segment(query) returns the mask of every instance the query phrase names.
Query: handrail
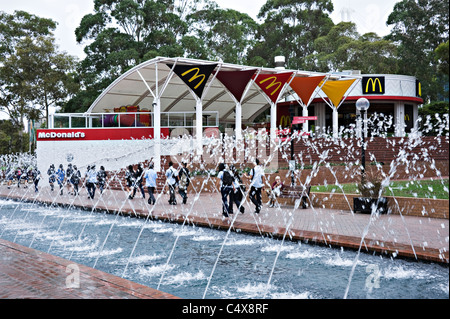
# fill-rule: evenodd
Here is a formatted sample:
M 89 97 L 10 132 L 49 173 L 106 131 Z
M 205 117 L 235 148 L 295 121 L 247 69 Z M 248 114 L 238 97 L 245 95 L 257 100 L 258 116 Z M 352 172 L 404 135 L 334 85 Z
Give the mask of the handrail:
M 54 128 L 58 119 L 67 119 L 60 121 L 60 124 L 67 128 L 71 128 L 75 127 L 80 128 L 106 128 L 113 127 L 117 128 L 124 127 L 130 128 L 145 127 L 154 127 L 154 112 L 115 112 L 93 113 L 56 113 L 51 115 L 50 128 Z M 196 115 L 195 111 L 191 112 L 186 112 L 179 111 L 175 112 L 161 112 L 161 127 L 195 128 L 194 123 L 196 119 Z M 203 111 L 203 127 L 219 127 L 219 112 L 215 111 Z M 80 119 L 82 118 L 86 119 L 82 125 L 75 123 L 76 119 Z M 149 118 L 143 121 L 142 116 L 149 116 Z M 98 120 L 98 124 L 94 122 Z

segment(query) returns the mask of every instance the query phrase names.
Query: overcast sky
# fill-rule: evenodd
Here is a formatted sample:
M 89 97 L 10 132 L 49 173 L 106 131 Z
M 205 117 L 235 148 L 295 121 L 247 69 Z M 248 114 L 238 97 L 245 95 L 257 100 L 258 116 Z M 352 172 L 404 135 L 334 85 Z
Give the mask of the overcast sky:
M 55 32 L 56 40 L 61 50 L 66 51 L 70 54 L 77 56 L 81 59 L 84 57 L 83 46 L 76 43 L 74 32 L 75 28 L 78 27 L 82 17 L 86 14 L 93 12 L 93 0 L 0 0 L 0 10 L 11 14 L 16 10 L 23 10 L 41 17 L 50 18 L 58 22 L 58 26 Z M 381 36 L 385 35 L 390 32 L 386 25 L 386 21 L 388 16 L 392 10 L 394 5 L 398 0 L 332 0 L 334 5 L 334 11 L 331 16 L 335 23 L 343 21 L 352 21 L 356 23 L 360 34 L 368 32 L 374 32 Z M 220 7 L 233 9 L 247 13 L 255 19 L 259 10 L 266 0 L 216 0 Z

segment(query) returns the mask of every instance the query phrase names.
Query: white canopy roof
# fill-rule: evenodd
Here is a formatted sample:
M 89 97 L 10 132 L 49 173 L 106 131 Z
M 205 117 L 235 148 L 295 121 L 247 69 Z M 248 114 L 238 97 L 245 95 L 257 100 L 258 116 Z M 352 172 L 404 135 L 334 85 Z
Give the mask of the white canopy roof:
M 215 70 L 226 71 L 235 71 L 255 69 L 262 74 L 269 74 L 291 72 L 296 72 L 297 76 L 310 76 L 319 73 L 280 69 L 244 66 L 219 62 L 182 58 L 172 58 L 158 57 L 140 64 L 119 77 L 107 88 L 101 94 L 90 107 L 87 113 L 97 113 L 112 112 L 114 108 L 131 105 L 135 106 L 139 105 L 141 109 L 153 110 L 152 105 L 156 97 L 160 97 L 161 112 L 194 112 L 196 104 L 196 98 L 191 92 L 188 86 L 168 67 L 166 63 L 179 65 L 200 64 L 209 64 L 218 63 Z M 236 104 L 231 95 L 220 81 L 212 74 L 207 83 L 202 99 L 203 111 L 218 111 L 220 122 L 234 122 Z M 266 110 L 270 105 L 264 93 L 253 81 L 249 81 L 248 91 L 242 99 L 242 123 L 248 123 L 253 122 L 254 118 Z

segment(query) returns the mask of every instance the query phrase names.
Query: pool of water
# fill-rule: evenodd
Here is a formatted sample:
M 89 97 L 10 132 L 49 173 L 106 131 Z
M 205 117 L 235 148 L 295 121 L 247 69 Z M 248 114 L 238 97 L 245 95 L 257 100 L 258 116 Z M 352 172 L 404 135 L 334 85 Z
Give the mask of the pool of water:
M 49 253 L 184 298 L 274 298 L 328 299 L 343 298 L 348 287 L 348 298 L 417 299 L 431 298 L 436 299 L 449 299 L 449 267 L 438 264 L 411 261 L 362 253 L 358 256 L 355 251 L 273 239 L 265 237 L 216 230 L 120 216 L 77 209 L 51 208 L 29 203 L 0 200 L 0 238 Z

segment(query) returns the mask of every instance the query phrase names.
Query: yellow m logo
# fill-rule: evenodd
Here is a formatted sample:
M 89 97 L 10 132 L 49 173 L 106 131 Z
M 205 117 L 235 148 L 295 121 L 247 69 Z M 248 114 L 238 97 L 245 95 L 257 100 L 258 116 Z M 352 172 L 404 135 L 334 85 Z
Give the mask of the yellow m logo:
M 281 115 L 280 122 L 280 126 L 282 127 L 286 127 L 290 126 L 290 116 L 288 115 L 283 115 L 282 117 Z
M 195 71 L 195 74 L 187 81 L 191 82 L 201 77 L 203 77 L 202 78 L 194 88 L 195 89 L 197 89 L 202 83 L 205 79 L 207 77 L 203 74 L 199 74 L 200 70 L 198 67 L 196 67 L 188 70 L 181 74 L 183 77 L 187 74 L 191 72 Z
M 373 84 L 372 85 L 371 89 L 372 88 L 371 92 L 374 92 L 383 93 L 383 87 L 379 78 L 369 78 L 367 81 L 365 91 L 365 93 L 369 93 L 369 84 Z M 377 82 L 378 84 L 379 91 L 376 91 L 376 86 Z
M 269 77 L 259 82 L 259 84 L 262 84 L 269 80 L 273 80 L 272 81 L 270 84 L 266 86 L 266 90 L 268 90 L 272 88 L 272 87 L 276 85 L 277 86 L 275 90 L 271 91 L 273 92 L 269 94 L 272 95 L 274 95 L 280 88 L 282 85 L 283 84 L 279 81 L 275 81 L 277 80 L 277 78 L 273 76 L 274 77 Z

